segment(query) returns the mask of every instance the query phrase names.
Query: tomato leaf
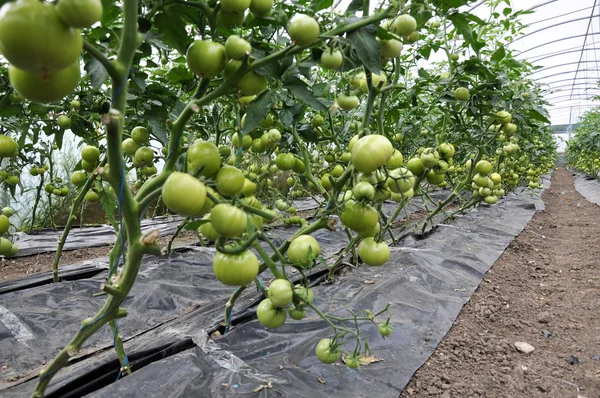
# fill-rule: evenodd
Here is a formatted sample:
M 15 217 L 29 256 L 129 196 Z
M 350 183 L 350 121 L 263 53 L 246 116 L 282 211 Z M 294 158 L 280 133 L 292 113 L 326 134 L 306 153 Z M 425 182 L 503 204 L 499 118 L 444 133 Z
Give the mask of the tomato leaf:
M 535 109 L 530 109 L 528 113 L 529 113 L 529 116 L 535 120 L 545 123 L 551 124 L 549 123 L 551 123 L 549 119 L 543 114 L 539 111 Z
M 256 128 L 265 117 L 275 103 L 277 98 L 275 90 L 266 90 L 260 94 L 257 98 L 250 103 L 247 108 L 245 124 L 241 134 L 247 134 Z
M 191 222 L 186 223 L 183 229 L 189 231 L 193 231 L 198 230 L 199 227 L 207 221 L 201 220 L 196 220 Z
M 352 45 L 358 57 L 365 67 L 373 73 L 380 75 L 380 47 L 379 43 L 375 38 L 377 30 L 377 26 L 369 25 L 348 34 L 348 38 L 352 43 Z
M 164 12 L 158 13 L 155 18 L 154 25 L 156 31 L 160 32 L 162 40 L 173 47 L 182 54 L 185 54 L 189 43 L 189 35 L 186 30 L 186 23 L 181 12 L 176 7 L 170 7 Z
M 90 82 L 93 88 L 96 89 L 100 88 L 102 84 L 103 84 L 107 77 L 107 72 L 103 65 L 95 58 L 89 57 L 85 62 L 84 68 L 90 78 Z
M 498 50 L 497 50 L 492 54 L 491 61 L 496 63 L 500 62 L 504 58 L 506 54 L 505 49 L 503 45 L 502 44 Z
M 108 193 L 104 190 L 99 190 L 98 195 L 100 199 L 101 206 L 112 225 L 116 222 L 115 214 L 117 207 L 117 201 L 116 197 L 112 194 Z M 126 185 L 123 189 L 128 189 Z
M 328 107 L 315 98 L 312 92 L 308 87 L 306 83 L 296 77 L 292 77 L 287 79 L 286 80 L 286 84 L 283 86 L 288 89 L 294 96 L 300 100 L 305 104 L 317 110 L 322 111 L 326 111 Z

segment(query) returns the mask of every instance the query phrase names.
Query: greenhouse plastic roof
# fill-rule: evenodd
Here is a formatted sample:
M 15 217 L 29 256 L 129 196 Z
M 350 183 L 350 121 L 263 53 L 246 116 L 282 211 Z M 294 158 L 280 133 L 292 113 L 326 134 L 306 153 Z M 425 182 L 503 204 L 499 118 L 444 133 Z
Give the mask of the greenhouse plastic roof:
M 598 82 L 600 78 L 600 69 L 598 61 L 600 53 L 600 0 L 539 0 L 535 2 L 530 0 L 511 0 L 514 10 L 533 10 L 532 14 L 523 15 L 520 20 L 527 26 L 522 37 L 510 44 L 511 48 L 517 52 L 517 58 L 529 61 L 534 65 L 544 67 L 535 71 L 531 79 L 541 83 L 550 91 L 546 96 L 551 105 L 549 109 L 553 125 L 570 125 L 576 123 L 585 111 L 599 104 L 592 99 L 600 93 Z

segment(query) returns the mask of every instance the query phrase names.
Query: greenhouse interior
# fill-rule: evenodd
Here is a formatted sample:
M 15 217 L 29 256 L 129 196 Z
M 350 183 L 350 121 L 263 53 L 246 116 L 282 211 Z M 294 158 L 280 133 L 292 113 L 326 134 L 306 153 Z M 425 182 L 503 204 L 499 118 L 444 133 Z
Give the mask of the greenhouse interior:
M 0 397 L 170 397 L 391 397 L 396 398 L 531 397 L 600 398 L 600 199 L 600 65 L 600 5 L 597 0 L 161 0 L 0 0 Z

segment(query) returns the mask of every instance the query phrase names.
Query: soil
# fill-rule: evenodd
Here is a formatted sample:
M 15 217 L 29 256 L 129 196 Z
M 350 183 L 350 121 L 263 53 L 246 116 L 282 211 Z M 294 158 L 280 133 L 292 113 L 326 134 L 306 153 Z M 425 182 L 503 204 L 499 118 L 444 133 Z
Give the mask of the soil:
M 17 279 L 32 274 L 52 270 L 52 264 L 56 253 L 42 253 L 37 255 L 22 257 L 11 259 L 4 258 L 0 259 L 0 281 Z M 112 246 L 101 246 L 69 251 L 64 251 L 61 257 L 59 268 L 63 266 L 72 264 L 108 255 Z M 197 242 L 197 237 L 192 231 L 182 231 L 175 240 L 173 248 L 183 245 L 189 245 Z M 161 237 L 159 242 L 165 249 L 172 235 Z
M 464 307 L 452 328 L 430 358 L 415 374 L 400 398 L 427 397 L 453 398 L 458 397 L 600 397 L 600 265 L 600 207 L 589 202 L 575 191 L 573 175 L 564 168 L 559 168 L 552 177 L 552 186 L 541 195 L 547 208 L 535 215 L 527 226 L 489 271 L 476 292 Z M 518 341 L 532 345 L 536 349 L 528 354 L 518 351 L 515 346 Z

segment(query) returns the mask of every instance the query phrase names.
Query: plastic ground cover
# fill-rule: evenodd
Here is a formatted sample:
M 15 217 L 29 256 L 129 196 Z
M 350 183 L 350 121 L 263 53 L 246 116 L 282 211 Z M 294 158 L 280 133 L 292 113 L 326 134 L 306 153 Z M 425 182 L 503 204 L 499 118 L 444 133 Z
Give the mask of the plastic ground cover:
M 115 231 L 110 225 L 102 225 L 95 227 L 72 228 L 63 249 L 64 251 L 74 250 L 91 247 L 106 246 L 114 243 L 116 239 Z M 17 233 L 15 243 L 19 246 L 19 251 L 16 257 L 28 256 L 36 254 L 56 251 L 58 242 L 63 231 L 60 229 L 55 231 L 51 230 L 46 230 L 38 233 L 32 234 Z M 142 232 L 147 232 L 154 229 L 159 229 L 162 235 L 168 235 L 173 233 L 183 218 L 178 216 L 167 216 L 141 220 Z
M 579 193 L 589 201 L 598 205 L 600 205 L 600 182 L 599 180 L 585 175 L 581 173 L 576 172 L 572 174 L 575 176 L 575 187 L 577 192 Z
M 263 396 L 283 394 L 288 397 L 314 395 L 346 396 L 352 394 L 396 397 L 418 367 L 427 360 L 489 268 L 543 204 L 537 195 L 526 191 L 510 195 L 493 208 L 482 206 L 420 240 L 409 235 L 393 250 L 389 263 L 380 268 L 346 268 L 334 283 L 315 286 L 316 305 L 325 312 L 341 315 L 348 310 L 381 309 L 390 301 L 395 332 L 384 341 L 372 325 L 365 328 L 372 351 L 384 360 L 354 371 L 342 366 L 320 364 L 314 356 L 314 346 L 319 339 L 332 335 L 328 325 L 313 314 L 303 321 L 291 321 L 276 331 L 266 330 L 255 320 L 254 309 L 261 296 L 255 289 L 247 289 L 236 304 L 231 331 L 214 341 L 205 337 L 219 328 L 226 301 L 233 290 L 215 281 L 211 266 L 212 249 L 197 248 L 165 258 L 148 258 L 124 306 L 130 315 L 120 322 L 126 349 L 135 372 L 115 383 L 119 367 L 108 328 L 90 339 L 75 361 L 56 375 L 48 390 L 47 397 L 91 396 L 164 397 L 187 396 L 226 396 L 248 394 L 270 381 L 273 388 L 263 388 L 256 395 Z M 0 350 L 4 369 L 1 374 L 0 396 L 17 397 L 30 395 L 37 380 L 34 376 L 44 362 L 52 359 L 79 327 L 80 321 L 94 312 L 105 299 L 92 297 L 105 276 L 102 272 L 93 277 L 0 294 Z M 322 231 L 316 235 L 327 258 L 345 247 L 347 239 L 342 232 Z M 286 240 L 294 230 L 282 229 L 273 233 Z M 324 272 L 315 270 L 316 278 Z

